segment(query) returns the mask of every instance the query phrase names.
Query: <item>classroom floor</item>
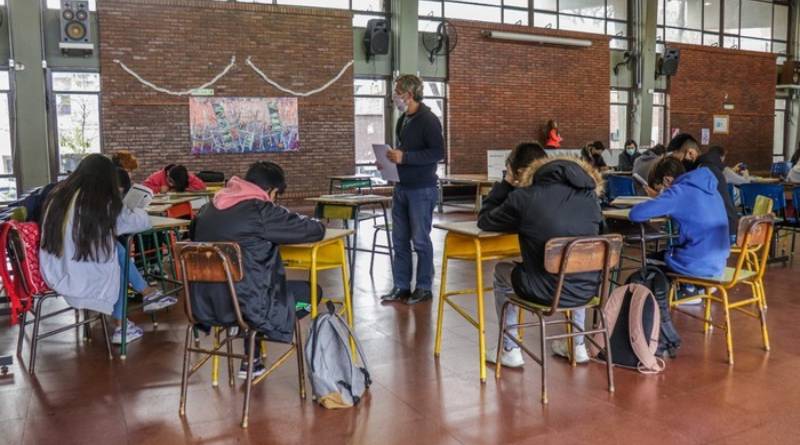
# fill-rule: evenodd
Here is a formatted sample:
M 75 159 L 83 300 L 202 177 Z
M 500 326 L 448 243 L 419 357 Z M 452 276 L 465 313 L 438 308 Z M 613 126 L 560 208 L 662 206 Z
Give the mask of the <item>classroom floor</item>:
M 95 329 L 95 342 L 77 342 L 74 330 L 41 342 L 36 377 L 32 377 L 16 362 L 13 377 L 0 380 L 0 444 L 113 444 L 240 443 L 263 444 L 315 443 L 346 444 L 500 444 L 659 443 L 672 444 L 741 443 L 775 444 L 796 443 L 800 426 L 800 352 L 797 323 L 800 317 L 799 276 L 797 269 L 771 266 L 766 279 L 772 352 L 762 351 L 757 321 L 736 314 L 733 319 L 736 366 L 727 366 L 724 337 L 719 330 L 706 337 L 697 321 L 677 314 L 676 321 L 684 342 L 677 359 L 669 361 L 664 374 L 647 376 L 623 369 L 616 369 L 616 394 L 607 393 L 604 366 L 594 363 L 573 368 L 561 359 L 550 359 L 550 405 L 542 406 L 539 401 L 540 370 L 529 358 L 523 370 L 506 370 L 499 382 L 490 371 L 486 385 L 479 384 L 477 360 L 477 330 L 447 308 L 442 356 L 434 360 L 435 306 L 430 303 L 413 306 L 380 304 L 379 295 L 390 287 L 391 275 L 387 257 L 380 257 L 374 278 L 368 276 L 368 255 L 359 255 L 355 300 L 356 331 L 366 350 L 374 383 L 367 397 L 354 409 L 331 412 L 297 396 L 296 368 L 293 361 L 253 390 L 249 429 L 239 428 L 243 390 L 226 386 L 224 370 L 220 388 L 211 388 L 209 367 L 191 381 L 186 418 L 178 416 L 184 318 L 181 306 L 160 315 L 157 329 L 141 312 L 132 317 L 145 328 L 145 338 L 131 345 L 127 361 L 107 361 L 99 329 Z M 473 282 L 473 268 L 466 263 L 450 268 L 450 284 Z M 3 324 L 0 330 L 0 353 L 14 351 L 17 330 Z M 491 297 L 487 297 L 487 344 L 495 344 L 497 326 Z M 442 232 L 433 230 L 438 271 L 443 240 Z M 331 291 L 339 287 L 335 272 L 322 283 Z M 447 214 L 447 220 L 471 218 L 469 213 Z M 528 341 L 535 341 L 536 333 L 528 331 Z

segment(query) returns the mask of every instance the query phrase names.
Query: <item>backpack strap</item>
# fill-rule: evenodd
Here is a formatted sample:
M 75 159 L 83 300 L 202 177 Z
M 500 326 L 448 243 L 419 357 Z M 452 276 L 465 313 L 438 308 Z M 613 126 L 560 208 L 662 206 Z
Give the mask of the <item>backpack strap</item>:
M 663 371 L 664 367 L 664 361 L 659 362 L 655 355 L 658 345 L 658 337 L 660 330 L 661 320 L 657 302 L 650 290 L 643 286 L 639 285 L 632 285 L 633 290 L 629 315 L 629 331 L 631 347 L 640 362 L 637 368 L 640 372 L 646 373 L 648 372 L 657 373 Z M 650 332 L 644 332 L 643 315 L 645 306 L 648 301 L 651 301 L 653 305 L 653 321 Z
M 14 277 L 17 279 L 12 279 L 11 274 L 8 269 L 9 265 L 8 250 L 8 244 L 9 234 L 14 224 L 8 221 L 0 224 L 0 261 L 4 262 L 0 268 L 0 279 L 2 279 L 2 283 L 10 302 L 11 318 L 11 325 L 17 324 L 20 310 L 24 309 L 19 295 L 17 292 L 17 285 L 19 277 Z
M 334 312 L 332 316 L 336 318 L 344 328 L 349 337 L 352 338 L 355 345 L 361 361 L 365 370 L 368 369 L 366 358 L 361 345 L 357 338 L 354 335 L 350 327 L 338 314 Z M 369 379 L 369 375 L 367 372 L 367 376 Z

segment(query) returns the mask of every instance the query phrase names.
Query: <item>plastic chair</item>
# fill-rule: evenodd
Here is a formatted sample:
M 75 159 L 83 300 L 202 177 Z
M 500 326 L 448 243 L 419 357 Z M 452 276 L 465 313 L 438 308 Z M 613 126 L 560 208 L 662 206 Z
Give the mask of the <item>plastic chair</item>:
M 22 358 L 22 348 L 27 326 L 33 324 L 33 331 L 30 340 L 31 344 L 28 368 L 28 372 L 33 375 L 35 371 L 36 359 L 39 341 L 52 336 L 75 328 L 80 336 L 80 327 L 84 327 L 84 338 L 91 338 L 90 324 L 96 321 L 100 321 L 102 326 L 106 348 L 108 353 L 109 360 L 113 359 L 109 333 L 105 315 L 99 314 L 89 318 L 89 311 L 83 310 L 83 320 L 80 319 L 80 311 L 69 307 L 42 315 L 43 304 L 48 300 L 60 297 L 54 291 L 42 294 L 33 296 L 33 320 L 28 320 L 28 312 L 21 312 L 19 323 L 19 331 L 17 343 L 17 356 Z M 16 230 L 12 229 L 9 235 L 9 243 L 8 250 L 10 258 L 4 259 L 10 263 L 13 276 L 20 278 L 20 284 L 26 291 L 32 287 L 27 281 L 27 276 L 23 271 L 22 265 L 25 260 L 25 250 L 20 237 Z M 71 311 L 75 312 L 75 323 L 60 327 L 44 333 L 40 333 L 40 324 L 42 320 L 54 317 Z
M 614 392 L 613 369 L 613 360 L 611 356 L 610 334 L 602 309 L 609 292 L 611 271 L 616 268 L 620 260 L 623 240 L 620 234 L 602 236 L 552 239 L 546 243 L 544 264 L 546 271 L 557 276 L 557 285 L 550 305 L 542 305 L 514 296 L 509 297 L 503 305 L 501 315 L 501 328 L 498 340 L 495 375 L 498 380 L 501 374 L 501 363 L 500 356 L 503 346 L 503 338 L 509 338 L 542 367 L 541 403 L 548 404 L 547 385 L 547 365 L 548 353 L 546 349 L 547 340 L 565 338 L 570 340 L 575 337 L 581 335 L 599 349 L 606 351 L 606 358 L 608 385 L 609 392 Z M 597 295 L 583 306 L 566 308 L 558 306 L 565 282 L 570 274 L 602 272 Z M 539 327 L 541 356 L 538 356 L 525 346 L 520 339 L 505 334 L 510 328 Z M 600 325 L 588 330 L 573 324 L 571 318 L 571 312 L 578 309 L 594 310 Z M 526 323 L 522 322 L 512 325 L 506 325 L 506 312 L 511 304 L 532 313 L 537 317 L 538 321 Z M 566 324 L 567 333 L 547 336 L 547 325 Z M 565 315 L 565 319 L 546 321 L 544 318 L 560 312 Z M 597 344 L 590 334 L 600 334 L 604 340 L 604 345 Z M 574 355 L 571 359 L 574 365 Z
M 228 362 L 229 386 L 235 386 L 233 358 L 245 360 L 247 364 L 247 373 L 245 383 L 245 396 L 241 425 L 245 429 L 248 425 L 250 399 L 252 387 L 261 382 L 289 358 L 292 353 L 297 353 L 298 374 L 300 398 L 305 400 L 304 363 L 302 351 L 302 336 L 299 324 L 299 319 L 295 319 L 295 341 L 290 344 L 290 348 L 270 365 L 266 373 L 253 380 L 253 362 L 255 358 L 256 337 L 259 333 L 248 325 L 244 320 L 241 312 L 235 287 L 235 283 L 241 280 L 244 274 L 241 251 L 237 243 L 178 243 L 176 247 L 180 264 L 180 270 L 186 295 L 185 307 L 188 323 L 185 336 L 184 353 L 179 414 L 183 417 L 185 413 L 189 377 L 200 369 L 212 357 L 212 384 L 216 382 L 216 365 L 219 357 L 226 357 Z M 193 317 L 192 304 L 192 283 L 215 283 L 226 284 L 231 311 L 235 314 L 236 322 L 231 325 L 213 325 L 214 343 L 212 350 L 194 346 L 194 327 L 200 323 Z M 248 345 L 247 354 L 234 354 L 232 350 L 232 341 L 244 337 Z M 190 363 L 191 353 L 203 354 L 197 363 Z M 237 326 L 239 330 L 239 335 L 231 335 L 230 327 Z M 225 338 L 220 337 L 224 330 Z M 220 299 L 226 298 L 220 294 Z M 225 346 L 225 352 L 220 351 Z
M 749 183 L 739 185 L 741 193 L 741 198 L 743 210 L 745 214 L 752 214 L 758 196 L 769 198 L 773 201 L 773 211 L 778 215 L 782 216 L 786 207 L 786 202 L 783 185 L 779 184 L 765 184 Z
M 776 177 L 785 178 L 788 174 L 792 167 L 791 162 L 776 162 L 772 164 L 770 171 L 772 177 Z
M 742 217 L 739 224 L 737 240 L 738 254 L 734 267 L 726 267 L 723 276 L 719 278 L 699 278 L 677 275 L 671 275 L 673 282 L 670 292 L 670 307 L 694 318 L 704 321 L 704 332 L 708 333 L 714 325 L 725 330 L 729 365 L 733 365 L 734 361 L 730 310 L 737 310 L 749 316 L 760 319 L 763 345 L 766 352 L 770 349 L 766 318 L 766 297 L 763 279 L 769 254 L 774 225 L 773 216 L 750 216 Z M 677 289 L 682 284 L 691 284 L 705 290 L 705 294 L 697 296 L 705 300 L 704 316 L 700 317 L 691 312 L 685 312 L 679 308 L 686 300 L 676 298 Z M 727 292 L 741 284 L 747 284 L 751 289 L 751 297 L 731 302 Z M 724 314 L 724 323 L 715 325 L 711 316 L 711 302 L 721 303 Z M 751 257 L 757 258 L 757 267 L 747 267 Z M 718 290 L 719 296 L 712 294 L 713 289 Z
M 607 184 L 607 190 L 606 194 L 609 201 L 611 201 L 619 196 L 636 196 L 635 185 L 633 178 L 626 176 L 611 175 L 606 178 Z

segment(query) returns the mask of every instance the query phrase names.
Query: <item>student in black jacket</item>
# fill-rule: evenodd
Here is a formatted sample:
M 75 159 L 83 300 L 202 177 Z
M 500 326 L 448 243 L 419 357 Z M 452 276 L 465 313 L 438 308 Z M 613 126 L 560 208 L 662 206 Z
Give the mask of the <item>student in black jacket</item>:
M 283 342 L 291 341 L 294 331 L 297 301 L 309 302 L 310 288 L 307 282 L 287 281 L 278 245 L 320 241 L 325 236 L 325 226 L 319 221 L 296 214 L 275 203 L 276 198 L 286 188 L 285 175 L 281 167 L 271 162 L 258 162 L 251 165 L 244 179 L 233 176 L 226 186 L 214 196 L 213 201 L 200 210 L 190 229 L 192 240 L 203 242 L 237 242 L 241 248 L 244 272 L 243 279 L 235 285 L 243 317 L 248 324 L 271 340 Z M 235 324 L 235 316 L 227 295 L 227 284 L 193 284 L 193 313 L 199 322 L 205 324 Z M 253 375 L 258 376 L 266 371 L 257 352 Z M 243 364 L 239 374 L 242 379 L 246 373 Z
M 633 171 L 633 167 L 635 162 L 641 155 L 638 151 L 638 146 L 635 140 L 628 140 L 625 145 L 624 151 L 619 155 L 619 159 L 617 169 L 620 171 L 628 172 Z
M 484 203 L 479 216 L 478 225 L 482 230 L 519 233 L 523 263 L 501 262 L 496 265 L 494 289 L 498 316 L 508 294 L 513 292 L 520 297 L 541 304 L 551 304 L 557 278 L 545 271 L 544 264 L 544 245 L 552 238 L 561 237 L 598 235 L 602 219 L 598 196 L 602 191 L 602 179 L 596 169 L 584 162 L 572 159 L 555 159 L 538 160 L 518 176 L 513 173 L 495 185 Z M 560 301 L 562 307 L 573 307 L 585 304 L 597 293 L 600 278 L 598 273 L 570 275 L 565 282 Z M 506 338 L 501 356 L 502 365 L 512 367 L 523 366 L 522 352 L 512 341 Z M 589 358 L 582 337 L 576 337 L 575 354 L 578 362 L 587 362 Z M 552 344 L 553 353 L 567 356 L 566 342 L 557 341 Z M 585 311 L 574 311 L 574 322 L 582 326 Z M 509 308 L 506 319 L 512 324 L 516 322 L 517 311 Z M 517 335 L 509 331 L 509 336 Z
M 727 181 L 724 174 L 725 166 L 726 149 L 721 146 L 711 146 L 708 151 L 697 159 L 697 167 L 707 167 L 717 179 L 717 190 L 724 203 L 729 225 L 729 231 L 733 241 L 738 228 L 739 215 L 729 190 Z

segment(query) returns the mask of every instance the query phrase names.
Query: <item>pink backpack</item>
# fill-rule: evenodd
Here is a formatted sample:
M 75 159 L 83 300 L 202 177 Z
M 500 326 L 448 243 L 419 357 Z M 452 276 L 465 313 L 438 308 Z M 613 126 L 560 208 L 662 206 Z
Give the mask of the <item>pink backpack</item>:
M 647 287 L 639 284 L 630 284 L 618 287 L 612 292 L 605 304 L 603 311 L 609 329 L 612 361 L 616 365 L 637 370 L 642 373 L 658 373 L 664 370 L 665 365 L 664 361 L 655 355 L 659 344 L 659 340 L 661 320 L 659 308 L 655 297 Z M 607 356 L 605 350 L 598 351 L 596 347 L 589 342 L 592 347 L 594 355 L 603 361 Z M 597 344 L 603 345 L 603 340 L 601 334 L 595 334 L 594 339 Z
M 12 325 L 18 321 L 18 315 L 22 312 L 30 310 L 34 296 L 51 292 L 41 275 L 39 264 L 39 249 L 40 233 L 38 224 L 34 222 L 20 222 L 11 220 L 4 222 L 0 226 L 0 253 L 3 263 L 0 269 L 0 277 L 5 290 L 10 300 Z M 19 263 L 22 276 L 16 276 L 15 267 L 11 267 L 11 261 L 16 261 L 9 256 L 8 245 L 10 239 L 9 235 L 13 231 L 18 234 L 24 253 L 24 258 Z

